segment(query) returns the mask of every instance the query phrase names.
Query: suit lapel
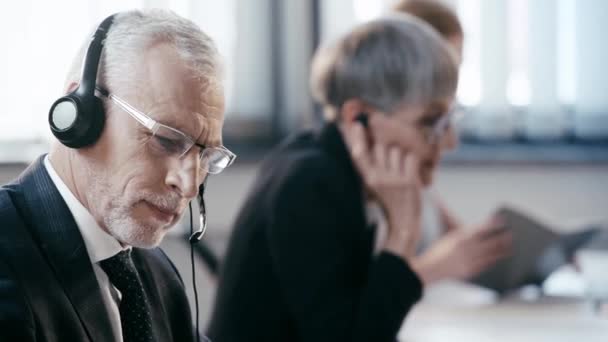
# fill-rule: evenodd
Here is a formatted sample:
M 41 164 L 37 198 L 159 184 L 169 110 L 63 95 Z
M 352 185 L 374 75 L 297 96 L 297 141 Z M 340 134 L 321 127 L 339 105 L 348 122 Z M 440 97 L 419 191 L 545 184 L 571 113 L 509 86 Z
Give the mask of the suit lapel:
M 113 339 L 112 328 L 107 310 L 101 296 L 101 292 L 84 243 L 79 230 L 69 209 L 45 169 L 42 156 L 23 173 L 19 180 L 24 195 L 22 207 L 26 208 L 29 226 L 42 249 L 55 274 L 71 302 L 91 340 L 98 341 L 108 341 Z

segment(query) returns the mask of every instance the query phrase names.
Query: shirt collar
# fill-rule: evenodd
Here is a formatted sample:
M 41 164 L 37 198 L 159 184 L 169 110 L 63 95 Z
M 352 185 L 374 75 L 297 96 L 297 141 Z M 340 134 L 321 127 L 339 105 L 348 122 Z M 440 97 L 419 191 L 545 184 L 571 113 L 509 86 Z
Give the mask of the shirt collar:
M 73 194 L 54 169 L 47 154 L 44 160 L 44 165 L 50 177 L 72 214 L 84 241 L 91 262 L 95 263 L 113 256 L 124 249 L 116 239 L 101 228 L 90 213 Z

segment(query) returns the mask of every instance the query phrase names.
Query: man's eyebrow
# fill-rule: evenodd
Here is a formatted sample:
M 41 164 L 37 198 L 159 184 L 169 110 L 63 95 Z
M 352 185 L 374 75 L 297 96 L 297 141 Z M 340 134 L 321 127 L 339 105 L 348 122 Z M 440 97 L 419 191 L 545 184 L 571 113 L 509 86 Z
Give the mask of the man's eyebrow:
M 158 123 L 162 124 L 176 130 L 180 132 L 190 139 L 196 143 L 196 142 L 195 138 L 191 135 L 182 127 L 178 123 L 176 119 L 172 116 L 168 118 L 161 118 L 155 119 Z
M 162 124 L 180 131 L 181 132 L 185 134 L 185 132 L 180 128 L 182 127 L 178 127 L 177 122 L 174 118 L 170 117 L 172 118 L 155 118 L 156 121 Z

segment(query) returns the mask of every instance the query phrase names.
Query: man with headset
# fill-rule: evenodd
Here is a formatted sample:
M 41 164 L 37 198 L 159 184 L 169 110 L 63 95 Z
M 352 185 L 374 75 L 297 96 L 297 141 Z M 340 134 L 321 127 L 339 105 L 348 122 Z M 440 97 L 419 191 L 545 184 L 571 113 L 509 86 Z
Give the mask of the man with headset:
M 218 173 L 231 164 L 235 156 L 220 144 L 223 119 L 223 95 L 218 55 L 213 41 L 191 22 L 167 10 L 121 12 L 103 21 L 76 60 L 66 82 L 66 95 L 51 105 L 49 124 L 57 141 L 48 155 L 39 157 L 15 182 L 0 188 L 0 341 L 192 341 L 195 337 L 190 310 L 181 278 L 171 262 L 158 246 L 165 234 L 178 220 L 209 174 Z

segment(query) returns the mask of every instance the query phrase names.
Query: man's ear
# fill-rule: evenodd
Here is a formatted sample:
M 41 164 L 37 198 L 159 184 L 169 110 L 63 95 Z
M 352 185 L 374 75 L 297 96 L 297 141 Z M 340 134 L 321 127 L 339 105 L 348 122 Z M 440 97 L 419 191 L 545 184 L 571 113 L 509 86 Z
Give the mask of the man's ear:
M 66 89 L 65 88 L 65 93 L 67 94 L 71 93 L 77 89 L 79 85 L 80 84 L 74 81 L 71 81 L 68 85 Z
M 364 113 L 368 115 L 372 114 L 375 110 L 371 107 L 359 99 L 349 99 L 343 103 L 340 109 L 339 117 L 342 122 L 346 123 L 350 123 L 354 122 L 361 113 Z

